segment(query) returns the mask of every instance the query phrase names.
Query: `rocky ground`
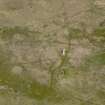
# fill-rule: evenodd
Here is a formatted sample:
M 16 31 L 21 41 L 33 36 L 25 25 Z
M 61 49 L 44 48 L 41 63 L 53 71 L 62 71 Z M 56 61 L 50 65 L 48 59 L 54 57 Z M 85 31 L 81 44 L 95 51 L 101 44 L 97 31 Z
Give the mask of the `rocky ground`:
M 105 1 L 103 0 L 37 0 L 0 0 L 0 105 L 104 105 L 105 103 Z

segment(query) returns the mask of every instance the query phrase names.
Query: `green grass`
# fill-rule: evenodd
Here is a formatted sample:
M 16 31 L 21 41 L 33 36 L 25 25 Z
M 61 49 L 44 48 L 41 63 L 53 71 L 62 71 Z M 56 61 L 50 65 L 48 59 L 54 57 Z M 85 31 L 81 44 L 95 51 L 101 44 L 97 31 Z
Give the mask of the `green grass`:
M 100 66 L 105 65 L 105 53 L 99 54 L 101 53 L 94 55 L 90 57 L 87 59 L 87 63 L 94 66 L 95 65 L 102 65 Z
M 23 95 L 33 98 L 38 99 L 38 100 L 41 99 L 45 99 L 49 97 L 53 97 L 54 99 L 53 95 L 56 93 L 52 88 L 51 90 L 48 86 L 42 85 L 37 82 L 36 81 L 24 76 L 22 77 L 11 74 L 9 70 L 1 70 L 1 67 L 0 70 L 0 85 L 7 85 L 8 87 L 13 89 L 15 91 L 13 92 L 18 92 Z
M 22 27 L 17 26 L 13 27 L 1 27 L 0 30 L 0 36 L 3 40 L 10 41 L 14 36 L 14 35 L 18 34 L 22 36 L 23 38 L 24 36 L 24 40 L 27 41 L 28 40 L 29 42 L 29 40 L 33 42 L 33 41 L 36 42 L 40 41 L 40 37 L 43 35 L 39 32 L 37 31 L 32 31 L 27 27 Z
M 14 65 L 10 63 L 9 60 L 10 58 L 5 56 L 3 53 L 0 56 L 1 60 L 0 58 L 0 85 L 8 86 L 8 88 L 12 88 L 16 93 L 19 92 L 19 93 L 28 97 L 34 98 L 39 100 L 44 99 L 46 99 L 52 97 L 52 99 L 56 100 L 55 99 L 56 91 L 52 89 L 48 86 L 44 85 L 42 85 L 34 80 L 26 74 L 25 76 L 25 74 L 21 75 L 23 76 L 19 75 L 12 74 L 11 70 L 13 66 Z
M 92 44 L 95 44 L 93 45 L 97 46 L 97 49 L 98 47 L 103 48 L 105 43 L 105 27 L 103 25 L 102 27 L 100 26 L 96 28 L 88 37 L 88 38 Z
M 94 31 L 94 35 L 98 37 L 105 37 L 105 27 L 101 27 L 99 28 Z
M 34 80 L 26 74 L 25 76 L 25 74 L 22 76 L 13 74 L 10 72 L 12 68 L 14 65 L 9 62 L 10 60 L 11 54 L 9 53 L 5 53 L 2 51 L 0 51 L 0 85 L 7 85 L 8 87 L 13 89 L 15 93 L 19 92 L 21 94 L 31 98 L 36 99 L 40 101 L 46 99 L 44 100 L 49 100 L 53 102 L 69 102 L 68 100 L 72 100 L 71 102 L 74 102 L 74 104 L 79 102 L 80 104 L 81 105 L 90 105 L 95 103 L 94 100 L 86 102 L 83 98 L 82 100 L 82 93 L 83 95 L 86 91 L 86 94 L 88 94 L 88 90 L 90 90 L 90 92 L 94 90 L 93 87 L 89 86 L 87 80 L 82 80 L 83 87 L 79 87 L 78 83 L 75 87 L 68 87 L 70 88 L 69 92 L 66 93 L 66 90 L 63 90 L 60 94 L 58 88 L 56 88 L 56 82 L 59 82 L 59 78 L 56 77 L 59 77 L 61 74 L 63 70 L 63 77 L 61 77 L 66 79 L 70 78 L 71 79 L 76 78 L 77 82 L 79 80 L 77 80 L 79 76 L 83 79 L 85 79 L 84 76 L 85 75 L 89 73 L 91 74 L 90 66 L 91 68 L 92 66 L 95 72 L 95 66 L 100 67 L 104 66 L 105 64 L 105 53 L 93 53 L 88 57 L 87 58 L 80 67 L 76 68 L 72 66 L 69 62 L 70 56 L 69 58 L 68 53 L 70 53 L 71 49 L 70 50 L 68 46 L 68 51 L 65 56 L 61 56 L 61 62 L 56 68 L 54 64 L 52 64 L 50 68 L 49 66 L 49 71 L 50 73 L 52 69 L 53 70 L 51 80 L 52 82 L 54 79 L 53 87 L 54 85 L 54 88 L 51 86 L 42 85 Z M 37 39 L 36 36 L 37 36 L 41 33 L 35 33 L 34 31 L 30 31 L 26 28 L 22 28 L 17 27 L 13 28 L 1 28 L 0 31 L 0 37 L 4 40 L 11 40 L 13 36 L 13 35 L 18 33 L 25 36 L 26 37 L 31 39 L 29 40 L 36 38 L 35 40 Z M 81 30 L 77 29 L 71 29 L 70 32 L 69 36 L 69 40 L 74 39 L 81 39 L 85 37 Z M 94 35 L 88 38 L 93 38 L 93 36 L 100 37 L 104 37 L 105 39 L 105 29 L 103 28 L 99 28 L 95 30 L 94 31 L 91 35 Z M 95 90 L 96 92 L 95 99 L 100 98 L 104 99 L 105 95 L 103 90 Z M 46 35 L 46 40 L 48 37 L 48 40 L 53 40 L 53 39 L 52 35 L 51 37 Z M 100 44 L 98 43 L 103 43 L 103 39 L 102 38 L 101 42 L 97 42 L 97 40 L 94 40 L 95 43 Z M 96 81 L 92 80 L 90 81 L 94 82 Z M 51 42 L 53 45 L 53 41 Z M 85 74 L 84 72 L 85 70 Z
M 39 99 L 48 98 L 50 95 L 52 98 L 53 94 L 55 94 L 55 91 L 51 89 L 47 86 L 39 84 L 39 83 L 34 80 L 31 79 L 31 78 L 24 75 L 22 76 L 15 75 L 11 73 L 11 66 L 6 64 L 4 65 L 0 65 L 0 85 L 6 85 L 10 88 L 11 88 L 16 92 L 20 92 L 20 93 L 29 97 L 36 98 L 34 99 Z
M 69 31 L 69 33 L 66 37 L 68 41 L 69 38 L 69 40 L 73 39 L 77 39 L 80 38 L 78 39 L 83 38 L 83 35 L 82 30 L 75 28 L 71 28 L 67 30 Z

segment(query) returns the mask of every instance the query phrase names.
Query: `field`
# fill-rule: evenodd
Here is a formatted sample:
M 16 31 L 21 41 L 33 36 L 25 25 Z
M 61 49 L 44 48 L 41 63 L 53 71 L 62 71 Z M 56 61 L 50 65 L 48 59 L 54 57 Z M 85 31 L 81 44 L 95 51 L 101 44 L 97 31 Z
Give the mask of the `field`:
M 0 0 L 0 105 L 104 105 L 105 103 L 105 1 L 103 0 Z

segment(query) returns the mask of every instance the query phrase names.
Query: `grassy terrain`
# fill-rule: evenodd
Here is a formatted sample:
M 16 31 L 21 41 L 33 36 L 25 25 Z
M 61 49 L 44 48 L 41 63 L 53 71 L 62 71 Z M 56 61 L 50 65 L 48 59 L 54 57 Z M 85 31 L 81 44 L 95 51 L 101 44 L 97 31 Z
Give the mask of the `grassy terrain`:
M 102 1 L 92 0 L 86 0 L 88 1 L 80 0 L 72 0 L 68 1 L 64 0 L 38 0 L 40 1 L 32 0 L 13 0 L 5 0 L 7 1 L 0 0 L 0 105 L 104 105 L 105 103 L 105 24 L 104 17 L 105 19 L 104 7 L 104 3 L 101 4 Z
M 47 102 L 47 104 L 55 103 L 58 105 L 61 103 L 64 105 L 68 105 L 72 104 L 77 105 L 75 104 L 82 105 L 93 105 L 91 104 L 100 105 L 100 104 L 104 105 L 105 101 L 104 102 L 105 94 L 104 82 L 105 78 L 104 74 L 105 72 L 105 67 L 104 69 L 105 62 L 104 41 L 105 40 L 104 35 L 105 28 L 103 27 L 99 27 L 96 29 L 90 34 L 86 33 L 85 37 L 82 31 L 78 29 L 70 29 L 70 34 L 68 34 L 67 41 L 67 48 L 66 55 L 59 55 L 60 61 L 59 65 L 56 66 L 55 63 L 50 63 L 46 69 L 49 73 L 51 77 L 49 78 L 49 82 L 50 81 L 48 85 L 44 85 L 39 83 L 35 80 L 34 81 L 28 73 L 27 75 L 27 71 L 23 71 L 22 75 L 13 74 L 11 71 L 13 67 L 17 63 L 13 63 L 11 62 L 12 52 L 11 54 L 9 50 L 6 50 L 3 48 L 1 43 L 0 62 L 0 84 L 1 88 L 0 92 L 1 96 L 9 95 L 11 95 L 13 91 L 16 95 L 18 92 L 20 96 L 24 96 L 29 97 L 43 103 L 43 100 L 47 100 L 44 102 Z M 70 55 L 69 55 L 72 50 L 72 46 L 73 46 L 71 42 L 73 40 L 77 40 L 84 39 L 84 38 L 89 40 L 91 44 L 95 47 L 95 51 L 94 51 L 83 60 L 81 64 L 77 67 L 76 67 L 69 62 L 69 59 L 71 59 Z M 40 40 L 36 37 L 38 39 L 34 39 L 36 35 L 42 35 L 33 31 L 30 31 L 26 28 L 22 28 L 18 27 L 12 28 L 5 27 L 0 29 L 0 36 L 1 40 L 10 44 L 15 34 L 19 34 L 24 36 L 25 40 L 32 41 L 35 45 L 38 41 L 42 41 Z M 29 60 L 27 64 L 21 63 L 19 64 L 24 66 L 30 64 Z M 44 67 L 45 66 L 43 64 L 42 67 Z M 53 42 L 51 42 L 52 44 L 53 46 Z M 44 68 L 40 69 L 44 70 Z M 48 99 L 49 101 L 48 103 L 47 101 Z M 47 38 L 49 37 L 44 36 Z M 26 69 L 28 68 L 23 68 Z M 30 71 L 31 73 L 31 68 Z

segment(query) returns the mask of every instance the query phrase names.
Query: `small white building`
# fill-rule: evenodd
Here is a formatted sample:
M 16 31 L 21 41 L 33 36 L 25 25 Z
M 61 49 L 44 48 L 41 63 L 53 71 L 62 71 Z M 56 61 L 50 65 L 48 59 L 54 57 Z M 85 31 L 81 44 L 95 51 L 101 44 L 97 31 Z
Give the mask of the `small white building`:
M 66 54 L 66 49 L 65 48 L 61 50 L 62 55 L 65 56 Z

